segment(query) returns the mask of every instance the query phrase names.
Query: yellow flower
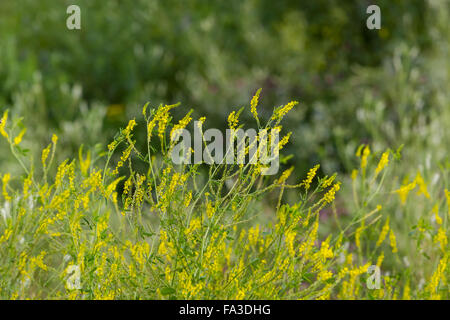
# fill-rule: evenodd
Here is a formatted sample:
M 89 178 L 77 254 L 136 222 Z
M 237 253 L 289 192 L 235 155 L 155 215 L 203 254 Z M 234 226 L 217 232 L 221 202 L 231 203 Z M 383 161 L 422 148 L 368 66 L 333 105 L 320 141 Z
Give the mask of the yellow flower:
M 129 137 L 130 134 L 136 125 L 136 123 L 135 119 L 131 119 L 133 120 L 130 120 L 126 128 L 124 129 L 123 134 L 128 137 Z
M 42 164 L 45 169 L 47 165 L 46 162 L 46 161 L 49 155 L 51 147 L 51 145 L 48 145 L 44 150 L 43 148 L 41 159 Z
M 280 178 L 275 181 L 275 184 L 283 184 L 289 177 L 293 171 L 294 169 L 294 167 L 290 167 L 290 168 L 286 170 L 281 174 Z
M 288 132 L 280 141 L 279 143 L 279 147 L 278 150 L 284 149 L 282 148 L 288 143 L 289 139 L 292 134 L 292 132 Z
M 91 154 L 89 150 L 87 153 L 86 159 L 83 159 L 82 150 L 84 148 L 80 147 L 79 152 L 79 156 L 80 168 L 81 172 L 85 177 L 87 174 L 90 166 L 91 158 Z
M 201 225 L 201 219 L 199 218 L 193 218 L 190 223 L 188 228 L 186 229 L 185 230 L 185 235 L 188 236 L 192 234 L 192 233 L 198 229 L 200 229 Z
M 389 231 L 389 217 L 387 217 L 385 224 L 382 229 L 378 239 L 376 243 L 376 247 L 379 247 L 386 237 Z
M 281 120 L 294 106 L 298 104 L 298 101 L 292 101 L 290 102 L 284 106 L 277 109 L 272 117 L 272 119 L 277 120 Z
M 375 171 L 375 175 L 377 175 L 388 165 L 389 161 L 389 151 L 387 151 L 383 153 L 381 158 L 379 162 Z
M 230 130 L 231 129 L 235 129 L 237 127 L 238 123 L 239 119 L 238 121 L 239 116 L 237 115 L 235 111 L 233 111 L 229 114 L 228 118 L 228 122 Z
M 286 234 L 285 238 L 285 242 L 288 249 L 289 254 L 291 257 L 295 257 L 294 240 L 295 242 L 296 233 L 292 231 L 288 231 Z
M 3 176 L 2 181 L 2 193 L 5 200 L 7 201 L 11 200 L 11 198 L 8 193 L 6 188 L 7 188 L 8 183 L 10 179 L 10 175 L 11 174 L 7 173 Z
M 367 144 L 363 150 L 361 158 L 361 168 L 364 169 L 365 169 L 367 165 L 367 161 L 368 157 L 370 154 L 371 153 L 369 145 L 368 146 Z
M 404 185 L 399 189 L 394 191 L 394 192 L 398 193 L 399 196 L 402 204 L 405 204 L 407 199 L 407 197 L 410 191 L 414 189 L 416 186 L 416 180 L 414 180 L 414 181 L 408 184 Z
M 445 192 L 448 208 L 448 213 L 450 217 L 450 191 L 446 189 L 445 188 Z
M 214 214 L 215 213 L 215 209 L 212 205 L 210 201 L 208 201 L 206 210 L 206 214 L 208 218 L 211 218 Z
M 322 270 L 319 274 L 319 280 L 324 281 L 325 281 L 331 278 L 333 274 L 332 273 L 331 271 L 326 270 Z
M 336 174 L 333 175 L 325 180 L 322 184 L 322 188 L 325 188 L 323 189 L 330 187 L 333 182 L 336 178 Z
M 5 128 L 8 117 L 8 110 L 6 110 L 3 115 L 2 119 L 0 121 L 0 134 L 7 139 L 9 138 L 8 134 L 7 133 L 4 129 Z
M 253 114 L 254 118 L 258 120 L 258 116 L 256 108 L 258 104 L 260 94 L 261 90 L 261 88 L 257 90 L 257 91 L 253 97 L 251 101 L 251 113 Z
M 437 203 L 435 206 L 434 206 L 432 211 L 434 212 L 435 216 L 436 222 L 438 225 L 442 225 L 443 222 L 441 217 L 439 215 L 438 210 L 439 212 L 439 207 Z
M 309 171 L 307 175 L 307 178 L 302 182 L 306 190 L 308 190 L 310 187 L 310 183 L 311 185 L 312 181 L 316 175 L 318 168 L 319 170 L 320 165 L 318 164 L 309 170 Z
M 441 259 L 438 266 L 430 279 L 426 288 L 429 293 L 433 296 L 436 294 L 436 289 L 437 291 L 441 279 L 445 277 L 445 271 L 447 267 L 447 263 L 448 257 L 449 256 L 445 255 Z
M 384 259 L 384 252 L 381 252 L 377 260 L 376 265 L 376 266 L 381 267 L 381 265 Z
M 248 230 L 248 238 L 250 246 L 254 246 L 257 244 L 259 236 L 259 225 L 252 227 Z
M 188 114 L 186 114 L 184 118 L 179 121 L 177 125 L 174 125 L 172 129 L 170 134 L 171 140 L 176 140 L 180 134 L 180 130 L 184 129 L 189 123 L 192 119 L 190 116 L 193 111 L 192 109 Z
M 445 252 L 448 242 L 448 241 L 445 230 L 441 227 L 440 227 L 438 231 L 438 232 L 434 238 L 434 243 L 440 243 L 442 251 Z
M 420 172 L 418 172 L 416 177 L 415 180 L 416 181 L 418 186 L 419 186 L 419 189 L 417 193 L 419 196 L 422 192 L 426 198 L 430 198 L 430 196 L 427 190 L 427 186 L 425 182 L 420 174 Z
M 333 187 L 324 195 L 324 199 L 326 203 L 331 203 L 335 198 L 335 193 L 340 190 L 340 182 L 336 183 L 335 183 Z
M 396 238 L 394 233 L 392 229 L 390 231 L 389 237 L 390 243 L 392 250 L 393 253 L 396 253 L 398 251 L 397 246 Z
M 19 135 L 14 138 L 14 143 L 15 145 L 19 145 L 21 142 L 25 133 L 26 133 L 26 128 L 24 128 L 19 134 Z
M 362 248 L 361 247 L 360 243 L 360 239 L 363 229 L 364 231 L 364 226 L 361 226 L 357 228 L 355 234 L 355 243 L 358 249 Z
M 186 209 L 189 205 L 192 199 L 192 192 L 189 192 L 186 196 L 184 200 L 184 207 L 186 207 Z

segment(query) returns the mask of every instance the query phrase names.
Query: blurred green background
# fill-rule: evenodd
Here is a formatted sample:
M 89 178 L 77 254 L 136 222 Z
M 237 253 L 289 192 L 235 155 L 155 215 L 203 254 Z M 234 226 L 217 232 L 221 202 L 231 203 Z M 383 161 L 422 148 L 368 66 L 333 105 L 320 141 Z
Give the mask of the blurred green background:
M 424 159 L 437 163 L 446 159 L 450 143 L 448 124 L 450 120 L 449 75 L 450 1 L 440 0 L 327 1 L 323 0 L 306 1 L 232 0 L 225 1 L 87 0 L 0 0 L 0 112 L 8 108 L 14 118 L 23 117 L 28 130 L 26 145 L 36 157 L 55 131 L 61 138 L 60 158 L 75 154 L 81 143 L 95 151 L 112 139 L 119 126 L 123 126 L 131 117 L 139 117 L 143 104 L 148 101 L 153 105 L 181 102 L 179 116 L 193 107 L 195 117 L 208 116 L 206 126 L 225 128 L 227 115 L 237 107 L 248 106 L 251 97 L 258 88 L 262 88 L 260 111 L 264 117 L 269 117 L 274 107 L 295 99 L 301 103 L 285 122 L 285 129 L 294 133 L 286 152 L 295 155 L 290 161 L 302 175 L 313 164 L 320 162 L 327 173 L 334 171 L 348 172 L 352 166 L 354 152 L 360 143 L 371 143 L 376 151 L 405 144 L 405 155 L 413 168 Z M 366 7 L 374 3 L 381 7 L 382 30 L 366 29 Z M 67 8 L 71 3 L 81 7 L 81 30 L 66 29 Z M 14 162 L 6 152 L 0 152 L 0 162 L 3 172 L 14 171 Z M 0 151 L 7 147 L 1 140 Z

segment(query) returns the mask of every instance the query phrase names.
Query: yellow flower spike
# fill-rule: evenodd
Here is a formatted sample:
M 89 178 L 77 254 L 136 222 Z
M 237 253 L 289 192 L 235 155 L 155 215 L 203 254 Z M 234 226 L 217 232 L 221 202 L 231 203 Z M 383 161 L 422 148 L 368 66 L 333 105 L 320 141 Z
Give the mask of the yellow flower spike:
M 116 179 L 113 182 L 108 185 L 105 191 L 105 197 L 108 198 L 109 198 L 111 194 L 115 191 L 117 186 L 119 182 L 123 180 L 126 177 L 120 177 Z
M 228 118 L 228 122 L 230 130 L 231 129 L 235 129 L 237 127 L 239 120 L 239 115 L 237 115 L 235 111 L 233 111 L 229 114 Z
M 293 231 L 288 231 L 286 234 L 285 238 L 285 242 L 288 249 L 289 254 L 291 257 L 295 257 L 294 240 L 295 242 L 296 233 Z
M 353 169 L 351 174 L 351 178 L 353 181 L 356 180 L 358 174 L 358 170 L 357 169 Z
M 7 139 L 9 139 L 9 136 L 5 130 L 4 131 L 8 118 L 8 110 L 6 110 L 3 115 L 2 119 L 0 121 L 0 134 Z
M 290 137 L 292 134 L 292 132 L 288 132 L 281 140 L 280 139 L 279 146 L 278 150 L 284 149 L 283 148 L 289 141 Z
M 376 176 L 388 165 L 389 161 L 389 151 L 387 151 L 383 153 L 375 171 L 375 176 Z
M 11 174 L 7 173 L 3 176 L 2 181 L 2 194 L 4 198 L 6 201 L 10 201 L 11 199 L 7 191 L 7 187 L 8 183 L 10 180 L 10 175 Z
M 9 240 L 8 239 L 11 237 L 13 230 L 11 229 L 7 229 L 3 232 L 5 233 L 0 237 L 0 244 L 5 242 Z
M 54 134 L 52 136 L 52 141 L 53 145 L 57 146 L 56 145 L 58 140 L 58 136 Z
M 180 134 L 179 130 L 181 130 L 185 128 L 190 122 L 193 119 L 189 116 L 192 114 L 193 110 L 191 110 L 185 115 L 186 116 L 177 123 L 179 124 L 174 125 L 170 133 L 170 136 L 172 141 L 176 141 L 178 138 Z M 176 137 L 175 135 L 176 133 Z
M 361 144 L 358 148 L 355 154 L 356 157 L 361 157 L 361 155 L 362 151 L 365 146 L 364 144 Z
M 129 137 L 130 134 L 136 125 L 136 123 L 135 119 L 131 119 L 128 124 L 126 128 L 124 129 L 123 134 L 127 137 Z
M 362 248 L 361 247 L 360 239 L 363 229 L 364 231 L 364 226 L 361 226 L 357 228 L 355 232 L 355 243 L 358 249 Z
M 185 208 L 187 208 L 189 205 L 192 199 L 192 192 L 189 192 L 186 196 L 184 200 L 184 204 L 183 202 Z
M 408 280 L 404 287 L 402 299 L 405 300 L 409 300 L 411 299 L 410 292 L 410 287 L 409 280 Z
M 82 145 L 79 149 L 79 157 L 80 169 L 83 175 L 83 176 L 87 176 L 91 161 L 91 154 L 89 150 L 88 151 L 85 159 L 83 159 L 83 153 L 82 155 L 83 150 L 83 146 Z
M 324 189 L 329 187 L 334 181 L 336 177 L 336 174 L 333 175 L 325 180 L 324 182 L 323 180 L 322 188 L 324 188 Z
M 389 227 L 389 215 L 386 220 L 385 224 L 382 229 L 380 233 L 379 237 L 376 243 L 376 247 L 379 247 L 382 243 L 386 237 L 388 233 L 390 228 Z
M 316 175 L 318 168 L 319 170 L 320 164 L 318 164 L 314 166 L 314 167 L 310 169 L 307 175 L 307 177 L 302 183 L 307 191 L 310 187 L 310 183 L 311 185 L 312 181 Z
M 389 237 L 390 243 L 391 249 L 392 247 L 392 252 L 394 253 L 398 252 L 397 246 L 396 237 L 392 229 L 390 231 Z
M 294 169 L 294 167 L 290 167 L 290 168 L 286 170 L 281 174 L 280 178 L 275 181 L 275 184 L 283 184 L 289 177 L 293 171 Z
M 46 161 L 50 153 L 51 148 L 51 144 L 49 145 L 44 149 L 43 149 L 41 157 L 41 161 L 44 168 L 46 168 L 47 164 L 46 165 Z
M 436 222 L 438 225 L 442 225 L 443 221 L 441 217 L 439 215 L 439 205 L 437 204 L 433 207 L 432 212 L 434 213 Z
M 416 187 L 416 180 L 414 180 L 414 181 L 408 184 L 404 185 L 400 188 L 399 189 L 394 191 L 396 194 L 397 192 L 399 196 L 402 204 L 405 204 L 409 193 L 411 191 Z
M 425 197 L 429 199 L 430 197 L 430 196 L 427 190 L 427 186 L 420 173 L 421 172 L 417 172 L 417 174 L 415 180 L 418 186 L 419 186 L 419 190 L 417 192 L 418 195 L 423 194 L 424 194 Z
M 445 231 L 441 226 L 434 238 L 433 242 L 436 243 L 440 243 L 441 248 L 443 252 L 445 252 L 448 242 L 447 236 Z
M 361 168 L 364 170 L 366 168 L 367 164 L 367 160 L 371 152 L 370 149 L 369 145 L 366 145 L 362 152 L 361 161 Z
M 147 102 L 144 106 L 142 110 L 142 114 L 146 119 L 147 113 L 147 108 L 149 104 L 149 102 Z
M 381 265 L 384 259 L 384 252 L 381 252 L 377 260 L 376 265 L 376 266 L 381 267 Z
M 331 189 L 324 195 L 324 199 L 326 203 L 330 203 L 334 201 L 335 197 L 335 193 L 340 190 L 340 186 L 341 182 L 336 182 Z
M 19 145 L 21 142 L 26 132 L 26 128 L 24 128 L 19 134 L 19 135 L 14 138 L 14 145 Z
M 257 244 L 259 236 L 260 231 L 259 226 L 259 225 L 254 226 L 256 227 L 251 227 L 248 231 L 248 236 L 249 244 L 250 246 L 254 246 Z
M 293 107 L 299 103 L 298 101 L 292 101 L 282 107 L 277 109 L 272 117 L 273 120 L 281 120 Z
M 445 194 L 447 202 L 448 210 L 448 214 L 450 217 L 450 191 L 446 189 L 445 190 Z
M 445 271 L 447 267 L 448 257 L 446 253 L 441 259 L 438 266 L 437 267 L 427 285 L 426 290 L 429 293 L 433 296 L 436 295 L 436 291 L 438 288 L 441 278 L 445 277 Z
M 259 101 L 260 91 L 261 93 L 261 88 L 259 88 L 253 97 L 251 101 L 251 112 L 254 117 L 257 121 L 259 120 L 258 117 L 257 108 L 256 110 Z

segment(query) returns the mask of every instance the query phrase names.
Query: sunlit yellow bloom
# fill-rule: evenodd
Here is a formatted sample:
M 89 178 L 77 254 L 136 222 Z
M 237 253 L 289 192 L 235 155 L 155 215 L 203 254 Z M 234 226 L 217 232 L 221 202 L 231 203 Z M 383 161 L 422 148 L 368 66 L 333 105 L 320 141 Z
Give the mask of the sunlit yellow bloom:
M 376 247 L 379 247 L 382 243 L 386 237 L 388 233 L 390 228 L 389 227 L 389 217 L 387 217 L 386 221 L 381 231 L 378 239 L 376 243 Z
M 291 257 L 295 257 L 294 240 L 295 242 L 296 233 L 292 231 L 290 231 L 286 233 L 285 240 L 286 245 L 288 249 L 288 251 Z
M 381 267 L 381 265 L 384 259 L 384 252 L 381 252 L 377 260 L 376 265 L 376 266 Z
M 9 136 L 5 130 L 6 122 L 7 124 L 8 114 L 8 110 L 6 110 L 3 115 L 2 119 L 0 121 L 0 134 L 7 139 L 9 138 Z
M 326 203 L 331 203 L 335 198 L 335 193 L 340 190 L 340 182 L 336 182 L 331 189 L 324 195 L 324 199 Z
M 439 243 L 443 252 L 445 252 L 446 248 L 447 248 L 448 240 L 445 230 L 441 227 L 440 227 L 435 237 L 434 238 L 434 243 Z
M 389 151 L 387 151 L 383 153 L 381 158 L 379 162 L 375 171 L 375 175 L 377 175 L 388 165 L 389 161 Z
M 367 160 L 371 152 L 370 149 L 369 145 L 366 145 L 362 152 L 361 161 L 361 168 L 364 169 L 366 168 L 367 164 Z
M 90 151 L 88 151 L 85 159 L 83 159 L 82 148 L 83 147 L 80 147 L 79 152 L 79 157 L 80 169 L 83 175 L 85 176 L 89 173 L 88 172 L 90 165 L 91 159 L 91 155 Z
M 290 168 L 286 170 L 281 174 L 280 178 L 275 181 L 275 184 L 283 184 L 289 177 L 293 171 L 294 169 L 294 167 L 290 167 Z
M 279 120 L 281 120 L 294 106 L 298 104 L 298 101 L 291 101 L 289 103 L 278 109 L 277 109 L 272 117 L 272 119 Z
M 21 142 L 25 133 L 26 133 L 26 128 L 24 128 L 19 134 L 19 135 L 14 138 L 14 143 L 15 145 L 19 145 Z
M 184 207 L 186 207 L 186 209 L 189 205 L 191 201 L 192 197 L 192 192 L 189 192 L 186 196 L 184 200 Z
M 192 119 L 191 116 L 190 116 L 193 111 L 192 109 L 188 114 L 186 114 L 184 118 L 179 121 L 178 124 L 174 125 L 171 131 L 170 136 L 172 140 L 176 140 L 180 134 L 180 130 L 184 129 L 189 123 Z
M 416 181 L 414 181 L 410 183 L 402 186 L 400 189 L 393 191 L 397 193 L 398 193 L 399 196 L 402 204 L 405 204 L 407 199 L 407 197 L 410 191 L 414 189 L 416 186 Z
M 439 206 L 437 203 L 433 208 L 433 210 L 432 210 L 435 216 L 436 223 L 439 225 L 442 225 L 443 222 L 441 217 L 439 215 Z
M 312 181 L 316 175 L 318 168 L 319 170 L 320 165 L 318 164 L 311 168 L 307 174 L 307 175 L 306 179 L 302 182 L 306 190 L 308 190 L 310 187 L 310 183 L 311 185 Z
M 355 234 L 355 243 L 358 249 L 361 248 L 360 239 L 363 229 L 364 231 L 364 226 L 361 226 L 357 228 Z
M 11 199 L 7 191 L 7 187 L 8 183 L 9 182 L 11 177 L 9 173 L 7 173 L 3 176 L 2 181 L 2 194 L 4 198 L 6 201 L 10 201 Z
M 47 166 L 46 161 L 49 155 L 51 149 L 51 145 L 48 145 L 44 150 L 43 148 L 41 159 L 42 164 L 44 168 Z
M 135 119 L 133 119 L 129 121 L 127 127 L 124 129 L 123 134 L 128 137 L 136 125 L 136 123 Z
M 235 113 L 237 112 L 233 111 L 229 114 L 228 119 L 228 124 L 230 129 L 235 129 L 237 127 L 239 120 L 239 116 Z
M 392 252 L 395 253 L 398 251 L 397 246 L 396 237 L 392 229 L 391 228 L 389 235 L 390 244 L 392 249 Z
M 255 119 L 258 119 L 257 107 L 261 90 L 261 88 L 257 90 L 257 91 L 253 97 L 251 101 L 251 112 Z

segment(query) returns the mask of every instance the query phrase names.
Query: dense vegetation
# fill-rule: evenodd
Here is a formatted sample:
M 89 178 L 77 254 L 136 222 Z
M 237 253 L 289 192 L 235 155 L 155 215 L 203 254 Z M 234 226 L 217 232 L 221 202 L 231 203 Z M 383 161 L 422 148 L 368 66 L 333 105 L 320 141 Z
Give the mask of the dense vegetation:
M 382 30 L 376 31 L 365 28 L 366 1 L 278 1 L 276 8 L 271 1 L 232 1 L 211 3 L 202 1 L 75 1 L 82 9 L 82 31 L 68 31 L 65 25 L 68 2 L 20 0 L 0 2 L 0 188 L 0 299 L 49 298 L 237 298 L 428 299 L 449 298 L 448 236 L 450 212 L 449 173 L 450 117 L 449 76 L 450 4 L 446 1 L 377 1 L 382 11 Z M 171 129 L 183 126 L 193 129 L 193 119 L 201 120 L 205 129 L 241 126 L 247 128 L 282 127 L 282 169 L 277 176 L 261 176 L 260 165 L 174 165 L 169 158 Z M 371 265 L 380 266 L 382 282 L 379 290 L 366 287 Z M 243 113 L 232 113 L 236 106 L 244 106 Z M 292 111 L 291 98 L 300 102 Z

